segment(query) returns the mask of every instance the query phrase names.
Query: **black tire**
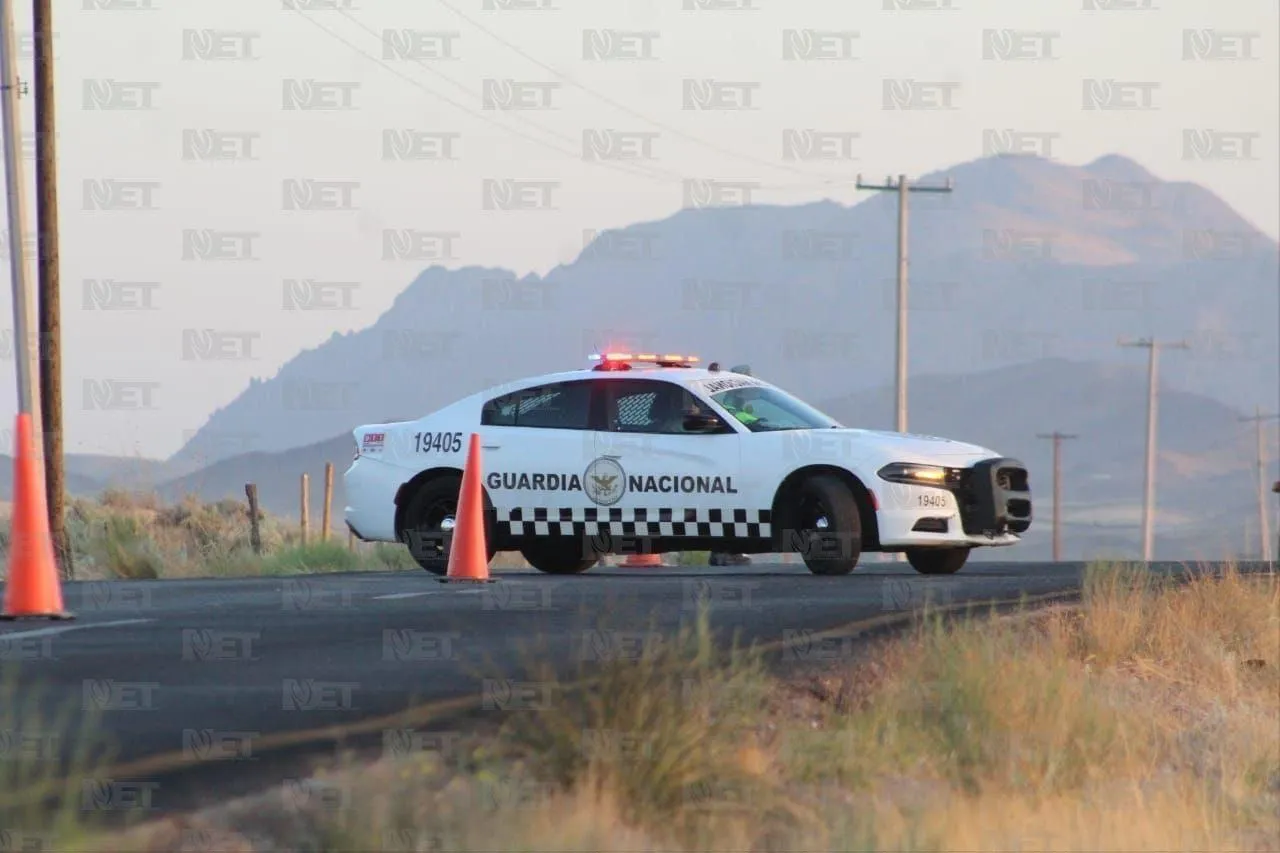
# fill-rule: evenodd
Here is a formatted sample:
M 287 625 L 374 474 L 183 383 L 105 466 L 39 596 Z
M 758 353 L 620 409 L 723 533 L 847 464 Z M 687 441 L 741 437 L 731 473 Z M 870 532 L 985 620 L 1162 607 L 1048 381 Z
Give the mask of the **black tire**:
M 428 572 L 442 576 L 447 573 L 449 554 L 449 538 L 440 524 L 446 517 L 456 519 L 457 508 L 461 487 L 461 477 L 457 475 L 443 475 L 432 479 L 418 489 L 406 508 L 400 539 L 408 548 L 415 561 Z M 487 499 L 485 505 L 485 528 L 488 560 L 492 560 L 495 553 Z
M 522 547 L 521 554 L 535 569 L 545 573 L 557 575 L 579 574 L 589 569 L 598 563 L 599 557 L 583 557 L 581 540 L 575 537 L 560 539 L 544 539 L 529 543 Z
M 919 573 L 929 575 L 948 575 L 956 573 L 965 565 L 971 548 L 967 547 L 957 548 L 929 548 L 907 549 L 906 556 L 909 563 Z
M 853 571 L 859 560 L 862 548 L 861 520 L 856 500 L 850 488 L 836 476 L 821 473 L 802 482 L 796 494 L 797 502 L 791 517 L 803 548 L 802 554 L 806 567 L 813 573 L 819 575 L 844 575 Z

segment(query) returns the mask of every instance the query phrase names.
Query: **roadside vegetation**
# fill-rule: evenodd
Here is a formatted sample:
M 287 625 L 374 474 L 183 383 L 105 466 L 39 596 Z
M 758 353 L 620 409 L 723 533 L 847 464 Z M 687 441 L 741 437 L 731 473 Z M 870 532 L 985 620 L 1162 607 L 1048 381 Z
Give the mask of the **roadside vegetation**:
M 210 808 L 181 822 L 160 821 L 94 842 L 93 850 L 540 851 L 1038 850 L 1274 851 L 1280 843 L 1280 588 L 1276 574 L 1202 577 L 1177 585 L 1124 565 L 1095 565 L 1089 569 L 1082 605 L 1004 615 L 924 616 L 903 635 L 874 643 L 834 644 L 816 661 L 793 661 L 772 673 L 756 650 L 715 653 L 705 618 L 692 620 L 678 636 L 654 637 L 620 659 L 591 664 L 567 680 L 534 663 L 493 731 L 424 739 L 418 748 L 339 765 L 301 785 Z
M 332 572 L 421 570 L 404 546 L 393 543 L 348 543 L 348 535 L 339 513 L 335 512 L 329 541 L 322 541 L 315 522 L 304 545 L 299 523 L 259 510 L 261 553 L 255 553 L 251 541 L 248 503 L 229 499 L 209 504 L 192 496 L 174 504 L 164 504 L 153 494 L 107 490 L 97 499 L 71 498 L 66 505 L 67 525 L 77 580 L 119 580 L 164 578 L 268 576 Z M 529 568 L 519 553 L 496 554 L 492 569 Z M 669 563 L 681 565 L 706 565 L 708 556 L 704 551 L 668 555 Z M 0 516 L 0 559 L 8 553 L 9 523 L 7 506 Z

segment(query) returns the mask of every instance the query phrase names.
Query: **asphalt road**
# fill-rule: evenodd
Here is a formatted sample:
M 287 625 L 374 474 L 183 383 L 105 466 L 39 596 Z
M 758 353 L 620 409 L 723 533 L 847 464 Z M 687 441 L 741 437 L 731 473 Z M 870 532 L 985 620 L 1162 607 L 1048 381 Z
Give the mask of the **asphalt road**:
M 1078 588 L 1084 564 L 971 563 L 953 577 L 924 577 L 904 565 L 867 563 L 847 577 L 818 577 L 798 565 L 774 564 L 727 568 L 596 569 L 577 577 L 555 577 L 532 572 L 495 573 L 496 583 L 481 585 L 444 584 L 424 572 L 332 575 L 285 578 L 68 583 L 63 592 L 75 622 L 0 622 L 0 668 L 17 672 L 18 697 L 39 707 L 15 722 L 0 713 L 0 750 L 66 754 L 67 738 L 48 728 L 59 712 L 96 721 L 125 767 L 113 775 L 118 799 L 144 799 L 155 811 L 179 810 L 215 790 L 224 795 L 269 783 L 301 756 L 331 751 L 335 741 L 322 727 L 354 725 L 367 742 L 413 726 L 378 719 L 430 702 L 440 711 L 507 710 L 535 706 L 542 698 L 538 685 L 521 680 L 521 663 L 530 653 L 565 665 L 634 653 L 643 632 L 671 632 L 705 603 L 714 628 L 782 648 L 782 662 L 839 655 L 857 631 L 897 618 L 930 600 L 941 605 L 1067 592 Z M 826 639 L 811 634 L 844 627 Z M 411 734 L 396 742 L 410 749 Z

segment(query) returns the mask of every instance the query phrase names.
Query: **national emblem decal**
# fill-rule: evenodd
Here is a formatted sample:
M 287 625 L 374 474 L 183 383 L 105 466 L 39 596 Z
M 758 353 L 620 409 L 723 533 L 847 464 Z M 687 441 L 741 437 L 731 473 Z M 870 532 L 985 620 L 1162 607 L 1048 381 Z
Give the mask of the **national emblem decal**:
M 601 506 L 611 506 L 621 500 L 626 488 L 626 479 L 625 472 L 617 461 L 608 457 L 602 457 L 593 461 L 585 470 L 582 483 L 583 489 L 590 500 Z

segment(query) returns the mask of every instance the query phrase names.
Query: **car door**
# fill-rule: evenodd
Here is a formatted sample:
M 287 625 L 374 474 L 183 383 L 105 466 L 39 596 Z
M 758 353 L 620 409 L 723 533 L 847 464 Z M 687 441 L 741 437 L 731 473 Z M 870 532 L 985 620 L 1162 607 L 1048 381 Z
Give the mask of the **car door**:
M 596 457 L 584 472 L 583 488 L 590 505 L 596 507 L 601 521 L 608 520 L 611 535 L 689 536 L 734 535 L 735 509 L 742 507 L 739 490 L 741 438 L 737 431 L 679 384 L 659 379 L 610 377 L 601 381 L 604 428 L 596 434 Z M 721 422 L 721 433 L 692 433 L 684 430 L 683 413 L 699 409 Z
M 500 528 L 515 535 L 546 535 L 573 531 L 567 524 L 562 531 L 556 522 L 582 518 L 582 511 L 588 505 L 582 486 L 583 471 L 595 455 L 593 426 L 599 426 L 598 401 L 592 399 L 597 380 L 585 379 L 527 387 L 487 401 L 481 410 L 481 433 L 484 452 L 484 481 Z

